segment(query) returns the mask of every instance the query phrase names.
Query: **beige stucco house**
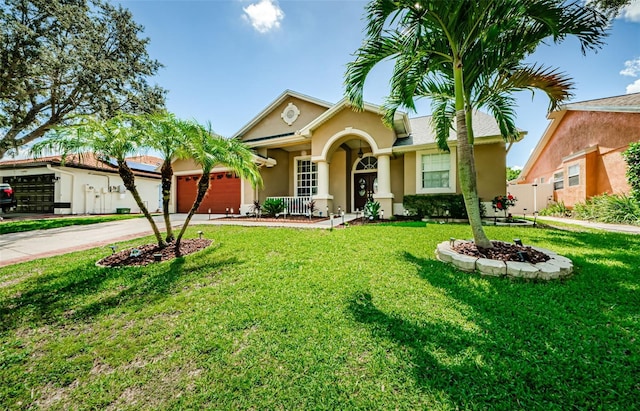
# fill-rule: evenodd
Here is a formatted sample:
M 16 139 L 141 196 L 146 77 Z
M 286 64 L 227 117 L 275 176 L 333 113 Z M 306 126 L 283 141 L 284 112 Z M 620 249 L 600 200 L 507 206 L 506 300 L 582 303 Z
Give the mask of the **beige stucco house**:
M 363 111 L 354 111 L 346 99 L 333 104 L 292 91 L 285 91 L 232 137 L 242 140 L 255 151 L 265 186 L 255 189 L 223 168 L 216 169 L 211 175 L 212 188 L 198 212 L 230 212 L 243 214 L 250 211 L 254 201 L 262 202 L 269 197 L 284 198 L 289 213 L 306 214 L 311 200 L 315 202 L 316 214 L 361 211 L 368 197 L 380 202 L 386 216 L 404 214 L 403 197 L 410 194 L 460 193 L 457 177 L 455 131 L 451 131 L 450 154 L 437 149 L 430 116 L 410 119 L 405 113 L 397 112 L 392 128 L 383 125 L 380 106 L 365 104 Z M 476 140 L 475 147 L 478 175 L 478 189 L 480 197 L 490 205 L 492 197 L 506 192 L 506 149 L 497 124 L 491 116 L 477 111 L 473 118 Z M 184 212 L 195 194 L 195 183 L 200 176 L 198 169 L 190 160 L 178 160 L 173 164 L 176 177 L 176 211 Z

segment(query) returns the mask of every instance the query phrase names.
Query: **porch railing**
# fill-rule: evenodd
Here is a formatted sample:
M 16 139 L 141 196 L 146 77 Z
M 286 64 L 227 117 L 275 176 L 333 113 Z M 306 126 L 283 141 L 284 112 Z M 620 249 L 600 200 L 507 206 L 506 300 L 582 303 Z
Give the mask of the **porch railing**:
M 283 202 L 288 214 L 295 215 L 308 215 L 309 211 L 310 211 L 309 204 L 312 199 L 311 197 L 267 197 L 267 199 L 281 199 Z

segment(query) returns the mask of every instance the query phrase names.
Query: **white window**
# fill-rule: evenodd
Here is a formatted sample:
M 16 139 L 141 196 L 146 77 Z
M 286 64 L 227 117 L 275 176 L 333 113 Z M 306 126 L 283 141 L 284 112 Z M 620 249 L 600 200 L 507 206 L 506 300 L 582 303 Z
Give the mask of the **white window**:
M 455 153 L 452 149 L 452 153 L 432 152 L 417 152 L 417 193 L 454 193 L 456 188 L 455 177 Z
M 296 196 L 301 197 L 308 197 L 317 194 L 317 164 L 312 162 L 309 158 L 297 158 L 295 168 L 296 180 Z
M 450 184 L 449 178 L 450 166 L 449 153 L 445 154 L 430 154 L 422 156 L 422 187 L 426 189 L 443 188 L 449 188 Z
M 576 186 L 580 184 L 580 166 L 581 165 L 577 164 L 568 167 L 568 185 L 571 186 Z
M 540 183 L 543 184 L 544 184 L 545 180 L 545 178 L 543 177 L 540 178 Z
M 557 172 L 559 173 L 555 173 L 553 178 L 554 184 L 554 190 L 564 189 L 564 173 L 562 172 Z

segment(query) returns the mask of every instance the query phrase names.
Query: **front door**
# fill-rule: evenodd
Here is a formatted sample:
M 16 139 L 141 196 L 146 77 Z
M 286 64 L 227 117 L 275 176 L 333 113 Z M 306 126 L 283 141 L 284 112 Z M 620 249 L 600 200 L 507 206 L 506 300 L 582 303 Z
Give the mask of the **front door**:
M 360 173 L 354 174 L 354 182 L 353 186 L 354 190 L 354 210 L 356 209 L 362 211 L 368 199 L 372 198 L 373 194 L 377 193 L 377 172 L 370 173 Z

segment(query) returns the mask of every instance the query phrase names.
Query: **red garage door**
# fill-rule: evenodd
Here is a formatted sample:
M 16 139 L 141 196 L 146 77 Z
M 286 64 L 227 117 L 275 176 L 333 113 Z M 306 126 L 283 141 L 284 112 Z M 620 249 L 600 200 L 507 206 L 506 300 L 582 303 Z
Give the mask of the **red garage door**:
M 208 213 L 210 208 L 211 213 L 224 214 L 226 209 L 233 210 L 236 214 L 239 210 L 241 194 L 241 180 L 232 173 L 222 173 L 210 173 L 210 186 L 207 194 L 198 209 L 196 213 Z M 197 192 L 197 187 L 198 181 L 201 175 L 177 176 L 177 211 L 180 213 L 188 213 L 191 208 Z

